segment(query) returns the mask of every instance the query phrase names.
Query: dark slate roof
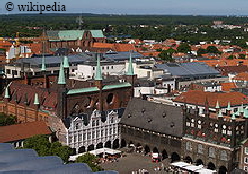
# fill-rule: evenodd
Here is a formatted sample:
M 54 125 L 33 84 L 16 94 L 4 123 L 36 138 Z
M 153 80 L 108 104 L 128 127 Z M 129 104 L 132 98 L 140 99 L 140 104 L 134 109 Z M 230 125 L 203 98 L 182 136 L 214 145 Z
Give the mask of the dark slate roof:
M 235 168 L 234 170 L 229 173 L 231 174 L 246 174 L 248 173 L 244 170 Z
M 91 59 L 91 56 L 86 55 L 88 54 L 79 55 L 81 54 L 77 54 L 75 55 L 68 55 L 68 60 L 71 65 L 71 63 L 75 63 L 77 64 L 82 63 L 87 60 Z M 42 58 L 26 58 L 24 59 L 20 59 L 15 62 L 17 64 L 30 64 L 32 66 L 41 66 L 42 62 Z M 63 61 L 64 57 L 62 56 L 45 56 L 45 62 L 48 67 L 50 66 L 48 65 L 57 64 L 55 65 L 59 66 L 61 61 Z
M 130 52 L 108 52 L 110 53 L 105 53 L 103 54 L 103 58 L 107 60 L 120 61 L 129 60 L 130 54 Z M 138 59 L 143 58 L 143 55 L 137 52 L 132 52 L 132 59 Z
M 100 173 L 105 174 L 103 173 L 110 174 L 115 174 L 119 173 L 115 171 L 110 171 L 92 172 L 91 168 L 86 164 L 82 163 L 67 164 L 65 165 L 59 157 L 52 156 L 44 157 L 38 157 L 37 153 L 34 150 L 30 149 L 14 149 L 12 145 L 10 144 L 4 144 L 0 143 L 0 174 L 45 174 L 43 173 L 50 174 L 82 174 L 80 173 L 89 174 Z
M 144 100 L 133 98 L 128 104 L 128 105 L 121 119 L 121 124 L 123 124 L 140 128 L 152 131 L 174 136 L 177 137 L 182 137 L 183 133 L 183 116 L 181 107 L 178 107 L 162 104 L 151 102 Z
M 218 71 L 204 63 L 200 62 L 191 62 L 189 63 L 174 63 L 158 64 L 154 66 L 160 69 L 162 69 L 166 72 L 173 74 L 171 75 L 186 76 L 203 75 L 218 75 L 220 74 L 219 71 Z

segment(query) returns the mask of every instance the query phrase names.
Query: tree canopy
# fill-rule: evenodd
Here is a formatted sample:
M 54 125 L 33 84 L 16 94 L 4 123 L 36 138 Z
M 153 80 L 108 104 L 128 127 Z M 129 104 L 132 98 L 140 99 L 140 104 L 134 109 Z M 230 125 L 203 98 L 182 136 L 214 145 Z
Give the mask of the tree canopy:
M 68 162 L 69 157 L 73 152 L 71 148 L 70 147 L 61 145 L 61 143 L 57 142 L 50 143 L 49 141 L 49 137 L 46 135 L 37 135 L 35 136 L 25 140 L 24 143 L 24 148 L 30 148 L 35 150 L 38 152 L 39 156 L 57 156 L 61 158 L 64 162 Z
M 99 163 L 99 159 L 90 153 L 88 152 L 86 152 L 83 156 L 79 156 L 76 160 L 76 162 L 81 163 L 85 163 L 89 166 L 91 167 L 92 171 L 99 171 L 104 170 L 97 164 Z
M 206 50 L 208 54 L 209 53 L 214 53 L 219 54 L 220 52 L 217 48 L 216 46 L 208 46 Z
M 0 126 L 4 126 L 11 125 L 16 123 L 16 117 L 12 116 L 13 115 L 7 116 L 6 114 L 2 113 L 0 113 Z
M 187 53 L 189 53 L 191 50 L 191 48 L 189 44 L 187 43 L 182 43 L 177 49 L 178 52 Z
M 167 50 L 162 50 L 162 51 L 159 55 L 158 53 L 158 57 L 162 59 L 163 60 L 170 62 L 173 62 L 174 61 L 172 57 L 172 54 L 176 52 L 176 50 L 175 50 L 171 48 Z

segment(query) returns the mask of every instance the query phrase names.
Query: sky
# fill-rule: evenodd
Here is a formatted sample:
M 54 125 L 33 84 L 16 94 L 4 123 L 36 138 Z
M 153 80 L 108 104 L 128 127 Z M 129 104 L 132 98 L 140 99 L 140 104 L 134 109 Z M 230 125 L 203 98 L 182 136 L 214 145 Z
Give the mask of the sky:
M 18 11 L 17 5 L 28 5 L 30 1 L 34 4 L 43 5 L 52 5 L 56 2 L 59 2 L 60 5 L 66 5 L 66 12 L 71 13 L 86 13 L 109 14 L 151 14 L 186 15 L 248 15 L 248 0 L 0 0 L 0 13 L 4 14 L 19 13 L 25 13 Z M 8 2 L 12 2 L 14 5 L 14 10 L 10 12 L 5 9 L 5 4 Z

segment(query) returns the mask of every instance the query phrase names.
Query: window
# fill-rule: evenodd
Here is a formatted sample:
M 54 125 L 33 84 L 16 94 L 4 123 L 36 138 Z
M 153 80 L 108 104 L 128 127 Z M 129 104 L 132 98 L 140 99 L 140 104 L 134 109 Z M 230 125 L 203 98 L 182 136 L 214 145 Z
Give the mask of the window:
M 203 148 L 202 144 L 198 144 L 198 153 L 202 153 L 201 154 L 203 153 Z
M 227 154 L 226 150 L 221 150 L 220 153 L 220 160 L 228 161 L 227 160 Z
M 12 74 L 15 75 L 17 75 L 17 71 L 16 70 L 12 70 Z
M 245 147 L 245 154 L 248 154 L 248 147 Z
M 99 126 L 99 120 L 96 120 L 96 126 Z
M 248 157 L 245 157 L 244 159 L 244 163 L 247 164 L 248 164 Z
M 209 157 L 214 158 L 215 158 L 216 154 L 215 156 L 215 148 L 214 147 L 210 147 L 209 150 Z
M 6 69 L 6 73 L 9 74 L 11 74 L 11 70 L 10 69 Z
M 113 66 L 111 66 L 111 69 L 113 69 Z
M 191 142 L 186 142 L 186 148 L 185 146 L 186 150 L 187 150 L 191 151 L 192 149 Z
M 244 170 L 247 171 L 248 171 L 248 166 L 244 166 Z
M 95 67 L 93 67 L 93 70 L 95 70 Z

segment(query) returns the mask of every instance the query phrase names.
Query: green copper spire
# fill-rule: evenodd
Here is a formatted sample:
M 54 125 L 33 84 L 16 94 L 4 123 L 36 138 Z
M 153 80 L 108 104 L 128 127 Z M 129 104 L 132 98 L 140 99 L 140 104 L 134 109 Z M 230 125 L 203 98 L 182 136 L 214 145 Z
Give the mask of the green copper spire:
M 240 109 L 240 112 L 244 112 L 244 109 L 243 102 Z
M 38 93 L 35 93 L 34 98 L 34 105 L 39 105 L 39 102 Z
M 64 56 L 64 68 L 69 68 L 69 64 L 68 57 L 66 56 Z
M 232 115 L 232 120 L 235 120 L 236 118 L 236 114 L 234 112 Z
M 248 110 L 246 109 L 244 109 L 244 118 L 248 118 Z
M 218 114 L 218 118 L 224 117 L 223 116 L 221 110 L 219 110 Z
M 5 94 L 4 98 L 7 99 L 11 98 L 10 97 L 8 89 L 8 86 L 6 86 L 5 90 Z
M 58 84 L 61 85 L 65 85 L 66 83 L 65 78 L 65 74 L 63 64 L 61 61 L 59 75 L 58 80 Z
M 97 62 L 96 71 L 94 79 L 96 80 L 100 80 L 98 81 L 103 80 L 102 77 L 102 73 L 100 63 L 100 56 L 97 56 Z
M 42 64 L 41 71 L 46 71 L 46 67 L 44 54 L 43 53 L 42 60 Z
M 134 70 L 132 66 L 132 55 L 130 51 L 129 64 L 127 74 L 128 75 L 134 75 Z
M 229 101 L 228 103 L 227 110 L 230 111 L 231 110 L 230 103 Z
M 216 105 L 216 109 L 220 109 L 219 103 L 217 99 Z

